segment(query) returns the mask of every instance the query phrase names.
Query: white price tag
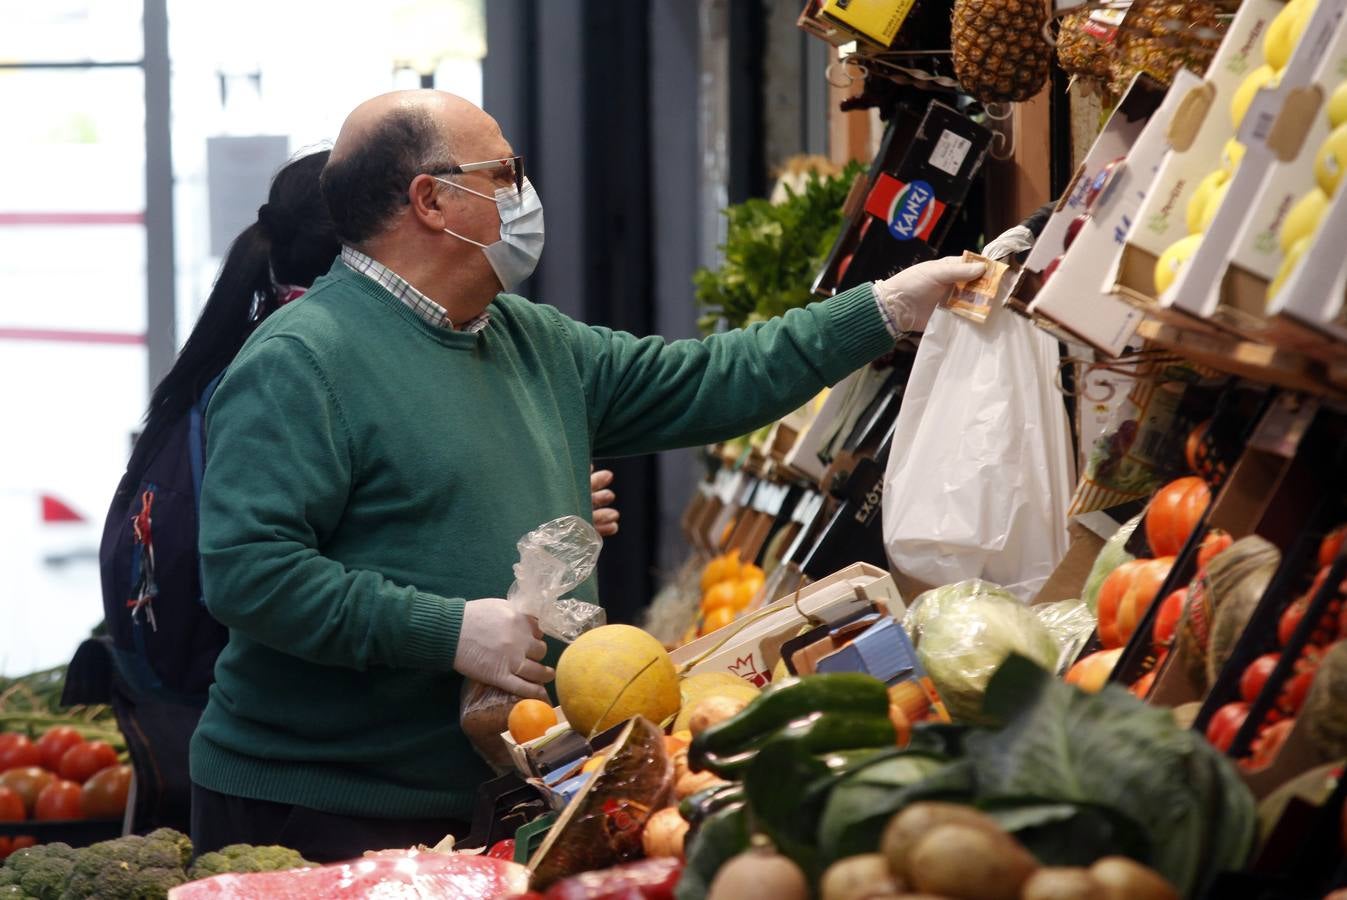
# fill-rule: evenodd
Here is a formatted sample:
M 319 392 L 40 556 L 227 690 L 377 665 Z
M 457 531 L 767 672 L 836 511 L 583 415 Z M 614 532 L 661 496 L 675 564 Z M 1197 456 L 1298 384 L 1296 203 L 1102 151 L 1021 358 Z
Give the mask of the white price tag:
M 937 141 L 934 149 L 929 159 L 930 164 L 953 177 L 957 177 L 972 145 L 971 141 L 946 129 Z

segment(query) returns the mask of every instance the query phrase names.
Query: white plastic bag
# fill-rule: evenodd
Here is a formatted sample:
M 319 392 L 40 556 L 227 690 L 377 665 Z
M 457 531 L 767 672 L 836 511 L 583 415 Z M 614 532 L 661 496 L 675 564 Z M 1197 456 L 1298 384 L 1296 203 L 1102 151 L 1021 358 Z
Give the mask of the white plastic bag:
M 588 579 L 596 564 L 603 542 L 591 524 L 577 516 L 571 515 L 551 521 L 528 533 L 518 541 L 519 562 L 512 567 L 515 578 L 505 598 L 539 623 L 543 632 L 568 642 L 587 630 L 605 623 L 603 609 L 592 604 L 561 597 Z M 496 687 L 470 681 L 463 690 L 460 713 L 461 726 L 481 756 L 499 772 L 510 768 L 510 757 L 499 735 L 506 730 L 509 712 L 518 698 Z
M 898 417 L 884 484 L 881 531 L 893 567 L 927 584 L 942 585 L 978 577 L 1001 585 L 1023 600 L 1031 599 L 1056 567 L 1067 549 L 1066 510 L 1075 480 L 1063 400 L 1055 385 L 1058 357 L 1056 342 L 1026 319 L 1000 307 L 981 325 L 937 309 L 921 342 Z

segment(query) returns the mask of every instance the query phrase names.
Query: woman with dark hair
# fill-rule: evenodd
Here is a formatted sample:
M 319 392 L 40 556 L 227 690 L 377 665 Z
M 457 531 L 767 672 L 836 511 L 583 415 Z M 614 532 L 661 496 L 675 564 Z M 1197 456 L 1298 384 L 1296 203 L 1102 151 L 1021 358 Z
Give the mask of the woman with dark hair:
M 111 685 L 111 700 L 128 743 L 137 779 L 132 825 L 136 831 L 161 826 L 189 828 L 188 744 L 212 683 L 215 658 L 228 640 L 228 631 L 211 617 L 202 602 L 197 547 L 197 494 L 204 457 L 203 411 L 215 384 L 259 323 L 327 272 L 340 249 L 317 179 L 330 154 L 325 150 L 294 159 L 278 172 L 256 220 L 234 239 L 196 325 L 170 371 L 153 390 L 144 425 L 107 515 L 99 552 L 107 638 L 81 648 L 71 666 L 72 681 Z M 109 649 L 112 665 L 90 670 L 90 662 L 106 661 Z

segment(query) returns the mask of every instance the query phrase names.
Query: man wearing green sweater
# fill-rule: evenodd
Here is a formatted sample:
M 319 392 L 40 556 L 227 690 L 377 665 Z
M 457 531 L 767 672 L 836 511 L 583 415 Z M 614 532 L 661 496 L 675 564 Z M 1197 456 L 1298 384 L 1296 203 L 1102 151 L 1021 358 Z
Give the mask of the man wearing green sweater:
M 466 831 L 477 786 L 492 775 L 459 728 L 459 700 L 465 677 L 538 698 L 550 677 L 536 627 L 504 601 L 519 536 L 565 513 L 589 516 L 589 460 L 713 442 L 741 434 L 779 417 L 892 347 L 896 333 L 919 329 L 949 285 L 978 276 L 981 266 L 940 259 L 745 330 L 672 343 L 591 327 L 508 292 L 531 273 L 543 243 L 542 205 L 494 120 L 468 101 L 434 90 L 380 96 L 357 107 L 342 127 L 321 182 L 344 250 L 330 272 L 262 325 L 236 358 L 211 401 L 199 536 L 206 603 L 231 634 L 192 747 L 193 837 L 201 852 L 234 842 L 286 844 L 315 860 L 350 858 L 369 848 L 403 846 Z M 592 579 L 575 596 L 597 602 Z

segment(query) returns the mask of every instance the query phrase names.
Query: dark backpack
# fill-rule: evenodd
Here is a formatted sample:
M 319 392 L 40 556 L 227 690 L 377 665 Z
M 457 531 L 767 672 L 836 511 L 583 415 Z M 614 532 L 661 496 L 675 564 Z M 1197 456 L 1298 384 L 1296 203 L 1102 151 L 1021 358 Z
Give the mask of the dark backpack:
M 200 484 L 205 461 L 204 410 L 219 378 L 209 384 L 189 415 L 171 426 L 135 483 L 130 472 L 123 478 L 108 514 L 99 550 L 105 620 L 117 671 L 135 693 L 166 701 L 204 707 L 216 658 L 228 639 L 227 629 L 211 617 L 204 604 L 197 542 Z
M 190 827 L 189 743 L 206 703 L 216 658 L 228 639 L 228 631 L 210 615 L 203 602 L 197 541 L 200 486 L 205 457 L 204 410 L 219 378 L 210 383 L 188 415 L 169 427 L 139 477 L 126 473 L 109 509 L 100 546 L 100 564 L 106 635 L 83 642 L 69 665 L 63 696 L 63 704 L 110 703 L 126 741 L 135 775 L 135 800 L 128 823 L 133 832 L 142 833 L 163 826 L 186 832 Z

